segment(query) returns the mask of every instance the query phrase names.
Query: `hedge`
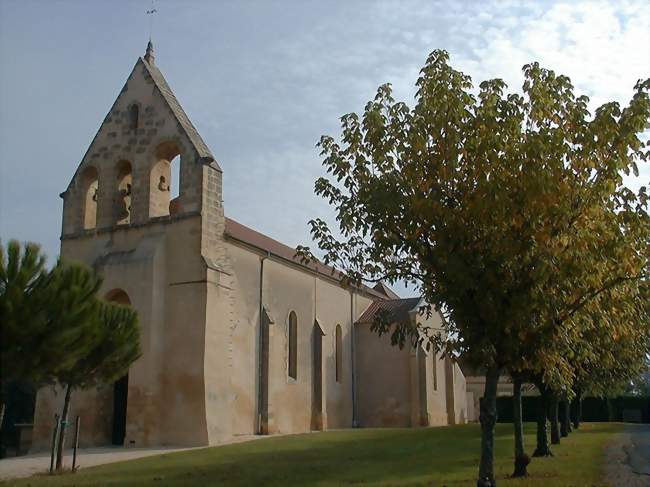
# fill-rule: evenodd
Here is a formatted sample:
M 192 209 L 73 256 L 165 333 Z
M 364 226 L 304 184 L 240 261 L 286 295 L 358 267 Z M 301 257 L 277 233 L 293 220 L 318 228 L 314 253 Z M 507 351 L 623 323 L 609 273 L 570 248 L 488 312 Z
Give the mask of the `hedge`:
M 595 422 L 606 422 L 610 421 L 623 422 L 624 411 L 640 411 L 640 418 L 642 423 L 650 423 L 650 396 L 622 396 L 613 398 L 607 398 L 587 397 L 582 400 L 582 421 Z M 509 423 L 513 421 L 513 396 L 499 396 L 497 400 L 497 406 L 498 422 Z M 536 421 L 539 396 L 522 396 L 522 414 L 524 422 L 531 422 Z M 575 412 L 572 407 L 572 418 Z

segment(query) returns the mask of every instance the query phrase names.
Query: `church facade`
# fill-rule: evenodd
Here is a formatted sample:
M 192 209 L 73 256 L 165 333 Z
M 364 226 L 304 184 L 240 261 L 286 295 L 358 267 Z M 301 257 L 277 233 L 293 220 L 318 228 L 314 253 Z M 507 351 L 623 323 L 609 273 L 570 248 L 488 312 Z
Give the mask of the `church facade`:
M 73 393 L 70 417 L 81 416 L 81 446 L 117 444 L 138 447 L 162 445 L 209 445 L 221 443 L 239 435 L 289 433 L 356 427 L 445 425 L 467 421 L 467 403 L 464 377 L 456 364 L 424 349 L 391 347 L 389 336 L 378 336 L 369 329 L 375 313 L 386 309 L 398 319 L 418 319 L 419 299 L 401 299 L 385 286 L 346 288 L 320 263 L 305 265 L 295 257 L 295 250 L 226 217 L 222 195 L 223 170 L 181 107 L 155 63 L 152 44 L 136 64 L 64 192 L 61 255 L 64 260 L 82 262 L 96 269 L 104 278 L 102 294 L 105 299 L 131 306 L 139 313 L 142 356 L 131 366 L 128 375 L 113 384 Z M 60 413 L 64 395 L 49 387 L 38 391 L 34 422 L 33 449 L 49 447 L 55 413 Z M 424 323 L 435 328 L 441 323 L 435 314 Z M 173 181 L 175 164 L 180 166 L 178 181 Z M 171 197 L 173 185 L 179 185 L 178 197 Z

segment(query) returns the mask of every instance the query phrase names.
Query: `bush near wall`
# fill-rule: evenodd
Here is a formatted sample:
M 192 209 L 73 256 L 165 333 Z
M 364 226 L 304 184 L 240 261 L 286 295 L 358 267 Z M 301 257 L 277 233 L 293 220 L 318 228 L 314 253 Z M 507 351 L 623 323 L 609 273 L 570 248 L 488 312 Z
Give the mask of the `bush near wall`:
M 583 399 L 582 410 L 582 421 L 592 422 L 625 421 L 635 421 L 639 420 L 644 423 L 650 423 L 650 396 L 620 396 L 615 398 L 605 398 L 587 397 Z M 509 423 L 513 421 L 513 396 L 499 396 L 497 402 L 498 422 Z M 531 422 L 536 421 L 539 396 L 523 396 L 522 401 L 522 414 L 524 422 Z M 576 413 L 572 408 L 572 417 Z

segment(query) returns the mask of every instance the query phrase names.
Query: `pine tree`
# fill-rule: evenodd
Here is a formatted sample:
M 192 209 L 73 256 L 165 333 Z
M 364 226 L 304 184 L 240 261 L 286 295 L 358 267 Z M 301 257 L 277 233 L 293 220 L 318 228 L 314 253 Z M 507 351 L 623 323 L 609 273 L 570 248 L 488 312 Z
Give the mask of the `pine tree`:
M 140 347 L 139 340 L 140 332 L 136 313 L 133 309 L 123 306 L 94 299 L 93 304 L 94 314 L 88 323 L 86 330 L 87 336 L 90 337 L 86 350 L 82 357 L 76 361 L 72 367 L 62 370 L 56 377 L 57 381 L 65 390 L 65 396 L 61 419 L 63 425 L 58 441 L 56 467 L 58 471 L 63 467 L 63 452 L 65 441 L 65 435 L 72 393 L 76 389 L 83 389 L 102 384 L 111 383 L 124 375 L 132 364 L 140 355 Z
M 34 357 L 32 352 L 38 344 L 35 333 L 42 329 L 43 324 L 38 313 L 34 312 L 34 302 L 45 278 L 45 258 L 38 245 L 31 243 L 25 244 L 22 249 L 19 242 L 11 240 L 6 249 L 0 244 L 0 335 L 2 342 L 0 353 L 0 360 L 2 364 L 2 380 L 36 379 L 40 372 L 30 358 Z

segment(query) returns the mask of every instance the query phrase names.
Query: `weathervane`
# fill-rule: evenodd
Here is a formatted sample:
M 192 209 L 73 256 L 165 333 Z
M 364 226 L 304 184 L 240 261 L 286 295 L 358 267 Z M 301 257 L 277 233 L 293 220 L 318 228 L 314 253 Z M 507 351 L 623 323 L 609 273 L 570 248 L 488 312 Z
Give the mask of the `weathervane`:
M 152 36 L 153 24 L 153 18 L 155 13 L 156 15 L 157 11 L 157 10 L 154 5 L 154 0 L 152 0 L 151 3 L 151 7 L 150 9 L 146 11 L 146 15 L 148 15 L 150 20 L 150 33 L 149 40 L 151 41 Z

